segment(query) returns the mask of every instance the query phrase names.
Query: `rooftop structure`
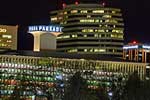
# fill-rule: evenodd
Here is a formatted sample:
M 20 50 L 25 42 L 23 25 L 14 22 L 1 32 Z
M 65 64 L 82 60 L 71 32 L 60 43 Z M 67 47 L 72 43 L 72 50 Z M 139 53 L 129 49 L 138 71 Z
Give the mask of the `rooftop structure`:
M 124 46 L 123 49 L 123 59 L 133 61 L 139 62 L 148 63 L 150 62 L 150 45 L 148 44 L 146 44 L 138 43 L 134 41 L 133 43 L 130 43 Z

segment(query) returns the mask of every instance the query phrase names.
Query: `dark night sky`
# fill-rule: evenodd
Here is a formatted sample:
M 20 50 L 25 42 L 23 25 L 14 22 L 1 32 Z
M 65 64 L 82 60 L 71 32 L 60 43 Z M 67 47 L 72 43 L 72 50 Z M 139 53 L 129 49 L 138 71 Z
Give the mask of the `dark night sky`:
M 52 10 L 58 9 L 62 0 L 1 0 L 0 11 L 0 24 L 14 25 L 18 24 L 19 26 L 19 37 L 20 37 L 18 41 L 20 42 L 19 45 L 19 49 L 23 49 L 28 48 L 28 45 L 26 45 L 26 38 L 23 37 L 25 37 L 27 33 L 24 31 L 28 28 L 25 27 L 29 25 L 42 24 L 49 24 L 49 12 Z M 107 5 L 112 5 L 110 6 L 118 7 L 122 8 L 123 12 L 124 19 L 125 25 L 125 42 L 128 42 L 132 40 L 136 40 L 140 42 L 146 43 L 150 43 L 150 30 L 149 26 L 150 20 L 150 7 L 149 5 L 150 1 L 148 0 L 105 0 Z M 85 2 L 98 2 L 103 0 L 80 0 L 78 1 Z M 71 3 L 73 0 L 65 0 L 67 3 Z

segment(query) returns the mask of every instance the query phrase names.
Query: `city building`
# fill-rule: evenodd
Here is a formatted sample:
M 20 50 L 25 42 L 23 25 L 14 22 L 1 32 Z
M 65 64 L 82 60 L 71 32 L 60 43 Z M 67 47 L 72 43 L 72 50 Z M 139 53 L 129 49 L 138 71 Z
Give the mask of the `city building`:
M 56 94 L 52 96 L 55 98 L 59 92 L 57 89 L 59 89 L 63 87 L 58 88 L 58 86 L 63 86 L 70 76 L 77 72 L 81 72 L 82 77 L 86 79 L 88 84 L 89 89 L 90 88 L 95 89 L 97 88 L 99 84 L 105 84 L 110 87 L 112 81 L 114 81 L 113 79 L 118 80 L 116 79 L 122 77 L 122 81 L 123 81 L 127 80 L 128 76 L 132 74 L 132 73 L 136 71 L 140 77 L 141 79 L 145 79 L 145 75 L 149 77 L 149 65 L 146 63 L 128 62 L 124 62 L 118 59 L 110 58 L 110 60 L 107 58 L 103 57 L 95 58 L 98 57 L 92 58 L 91 59 L 91 55 L 69 54 L 65 53 L 47 52 L 47 56 L 50 56 L 48 57 L 43 57 L 44 52 L 33 52 L 35 53 L 25 52 L 27 53 L 22 53 L 15 55 L 7 55 L 9 54 L 0 55 L 0 84 L 0 94 L 1 92 L 0 98 L 4 99 L 3 98 L 7 99 L 10 97 L 14 96 L 16 91 L 18 91 L 21 97 L 22 98 L 26 98 L 27 100 L 31 100 L 36 97 L 39 97 L 44 98 L 44 97 L 49 90 L 51 92 L 49 93 L 54 93 Z M 58 79 L 62 81 L 60 85 L 58 83 Z M 148 70 L 145 69 L 148 68 Z
M 57 50 L 61 52 L 75 53 L 86 54 L 101 54 L 115 56 L 122 57 L 122 51 L 124 36 L 124 25 L 122 15 L 122 13 L 120 9 L 116 8 L 105 7 L 105 6 L 98 4 L 78 4 L 77 2 L 74 4 L 69 5 L 63 4 L 63 9 L 61 10 L 53 11 L 49 14 L 51 14 L 51 23 L 58 24 L 60 24 L 63 28 L 63 34 L 62 34 L 57 37 Z
M 17 50 L 17 38 L 18 26 L 14 26 L 4 25 L 0 25 L 0 51 L 11 50 Z
M 150 45 L 146 44 L 137 43 L 135 40 L 133 43 L 129 43 L 128 45 L 124 45 L 123 50 L 123 59 L 137 62 L 150 63 Z
M 62 27 L 61 27 L 54 25 L 50 25 L 48 26 L 44 25 L 40 25 L 38 26 L 29 26 L 28 31 L 28 33 L 31 33 L 33 35 L 34 39 L 34 44 L 33 51 L 49 50 L 56 50 L 56 39 L 57 35 L 61 34 L 62 32 Z

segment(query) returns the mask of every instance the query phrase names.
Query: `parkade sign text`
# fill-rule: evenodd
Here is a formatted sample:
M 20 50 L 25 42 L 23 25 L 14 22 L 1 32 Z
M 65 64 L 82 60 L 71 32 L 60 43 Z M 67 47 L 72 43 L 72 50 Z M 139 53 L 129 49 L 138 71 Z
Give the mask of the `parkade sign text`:
M 42 31 L 53 32 L 62 32 L 62 27 L 57 26 L 53 25 L 47 25 L 49 26 L 43 25 L 40 25 L 36 26 L 29 26 L 28 28 L 28 32 L 38 31 Z

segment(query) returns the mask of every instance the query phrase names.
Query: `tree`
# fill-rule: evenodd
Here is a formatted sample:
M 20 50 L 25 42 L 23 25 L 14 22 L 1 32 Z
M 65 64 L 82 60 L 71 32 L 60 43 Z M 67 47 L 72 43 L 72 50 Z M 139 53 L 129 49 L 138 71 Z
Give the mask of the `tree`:
M 88 87 L 86 80 L 82 78 L 80 72 L 75 73 L 73 76 L 72 76 L 68 82 L 67 86 L 66 86 L 63 100 L 98 100 L 98 99 L 92 92 Z
M 144 85 L 139 76 L 137 72 L 134 72 L 134 73 L 130 75 L 128 79 L 124 88 L 125 88 L 123 92 L 124 96 L 123 94 L 122 100 L 146 100 L 142 98 L 144 97 L 142 97 L 143 95 L 143 91 L 144 93 L 143 89 L 143 85 Z
M 107 88 L 106 84 L 102 84 L 102 86 L 101 84 L 97 90 L 96 89 L 96 94 L 99 99 L 100 97 L 100 100 L 109 100 L 107 89 Z

